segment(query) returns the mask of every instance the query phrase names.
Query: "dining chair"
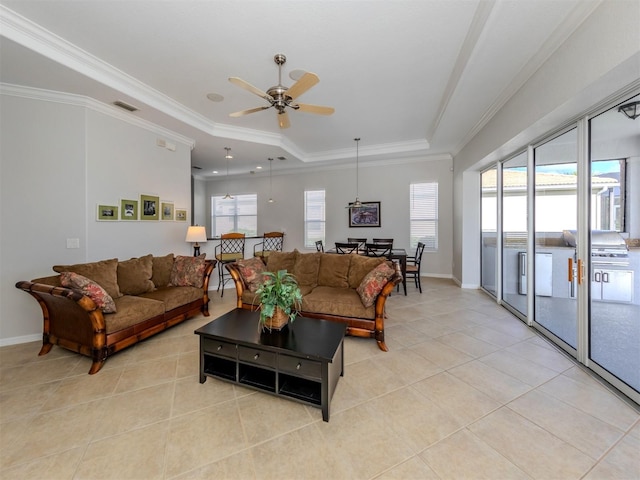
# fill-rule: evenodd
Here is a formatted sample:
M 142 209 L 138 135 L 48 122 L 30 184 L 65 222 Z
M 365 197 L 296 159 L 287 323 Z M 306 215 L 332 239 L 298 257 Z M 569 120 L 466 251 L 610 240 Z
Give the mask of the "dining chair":
M 231 275 L 225 272 L 224 265 L 244 258 L 245 242 L 245 233 L 227 233 L 220 236 L 220 244 L 215 246 L 215 257 L 218 262 L 217 263 L 219 280 L 217 292 L 222 287 L 221 298 L 224 294 L 224 286 L 226 282 L 232 279 Z
M 415 283 L 418 288 L 420 293 L 422 293 L 420 276 L 421 260 L 425 245 L 423 242 L 419 242 L 417 246 L 416 252 L 415 256 L 407 256 L 406 275 L 407 277 L 412 276 L 414 279 Z
M 367 238 L 355 238 L 351 237 L 353 238 L 348 238 L 347 241 L 349 243 L 358 243 L 358 250 L 361 251 L 365 251 L 365 245 L 367 241 Z
M 378 243 L 389 244 L 393 245 L 394 239 L 392 238 L 373 238 L 372 241 L 374 243 Z
M 378 257 L 388 257 L 391 253 L 392 247 L 392 243 L 365 243 L 365 251 L 367 256 Z
M 324 252 L 323 240 L 319 240 L 315 242 L 316 250 L 319 252 Z
M 341 254 L 346 254 L 357 253 L 358 248 L 359 244 L 355 242 L 336 242 L 335 245 L 336 249 L 336 253 Z
M 267 232 L 263 234 L 263 238 L 262 242 L 256 243 L 253 248 L 254 257 L 258 257 L 266 262 L 267 256 L 268 258 L 270 252 L 275 251 L 283 251 L 283 246 L 284 232 Z M 262 248 L 258 250 L 261 245 Z

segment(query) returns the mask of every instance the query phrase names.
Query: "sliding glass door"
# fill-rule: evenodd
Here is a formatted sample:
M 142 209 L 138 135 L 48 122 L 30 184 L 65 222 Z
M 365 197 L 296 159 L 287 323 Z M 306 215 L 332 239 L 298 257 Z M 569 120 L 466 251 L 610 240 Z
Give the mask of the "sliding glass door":
M 593 118 L 590 122 L 591 214 L 589 349 L 589 358 L 594 368 L 603 370 L 608 380 L 613 376 L 636 391 L 640 391 L 640 243 L 633 240 L 640 238 L 640 118 L 630 119 L 615 107 Z M 625 103 L 640 100 L 639 95 Z
M 481 248 L 481 284 L 483 288 L 494 296 L 496 296 L 497 280 L 497 259 L 498 261 L 497 249 L 497 168 L 494 167 L 486 171 L 481 174 L 481 229 L 482 233 Z

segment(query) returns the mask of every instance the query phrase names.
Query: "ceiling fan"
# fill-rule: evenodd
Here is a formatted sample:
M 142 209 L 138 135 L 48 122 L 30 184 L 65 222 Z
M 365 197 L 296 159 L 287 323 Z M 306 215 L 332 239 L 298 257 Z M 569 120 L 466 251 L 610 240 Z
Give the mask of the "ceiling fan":
M 306 104 L 294 102 L 297 98 L 319 82 L 318 76 L 312 72 L 307 72 L 290 87 L 283 86 L 281 80 L 281 72 L 282 66 L 286 61 L 286 56 L 283 54 L 275 54 L 274 61 L 278 66 L 279 71 L 278 76 L 278 85 L 271 87 L 265 92 L 238 77 L 230 77 L 228 81 L 268 101 L 271 104 L 263 106 L 232 113 L 229 115 L 232 117 L 238 117 L 264 110 L 274 107 L 277 111 L 278 124 L 281 129 L 288 128 L 290 124 L 287 111 L 287 107 L 309 113 L 324 115 L 330 115 L 334 113 L 335 109 L 331 107 Z

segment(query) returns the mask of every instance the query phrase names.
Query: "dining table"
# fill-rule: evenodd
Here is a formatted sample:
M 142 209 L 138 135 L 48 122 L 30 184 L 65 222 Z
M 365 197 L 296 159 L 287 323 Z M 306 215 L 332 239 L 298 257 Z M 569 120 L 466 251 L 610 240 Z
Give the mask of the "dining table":
M 406 249 L 400 248 L 394 248 L 386 256 L 389 260 L 393 261 L 397 261 L 399 263 L 403 279 L 402 280 L 403 290 L 405 297 L 407 294 L 406 280 L 406 276 L 407 254 Z M 366 249 L 358 249 L 356 254 L 367 256 Z M 325 250 L 325 253 L 339 254 L 338 253 L 335 248 L 331 249 Z

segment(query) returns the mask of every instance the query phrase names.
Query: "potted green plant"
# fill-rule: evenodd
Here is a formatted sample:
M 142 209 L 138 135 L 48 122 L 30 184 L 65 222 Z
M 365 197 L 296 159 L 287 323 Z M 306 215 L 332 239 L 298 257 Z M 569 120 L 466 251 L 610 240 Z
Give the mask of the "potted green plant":
M 289 321 L 294 321 L 302 302 L 302 295 L 295 276 L 287 272 L 287 270 L 280 270 L 276 272 L 263 272 L 263 281 L 257 290 L 256 294 L 260 301 L 260 324 L 269 330 L 274 329 L 279 330 L 285 326 Z

